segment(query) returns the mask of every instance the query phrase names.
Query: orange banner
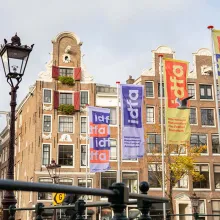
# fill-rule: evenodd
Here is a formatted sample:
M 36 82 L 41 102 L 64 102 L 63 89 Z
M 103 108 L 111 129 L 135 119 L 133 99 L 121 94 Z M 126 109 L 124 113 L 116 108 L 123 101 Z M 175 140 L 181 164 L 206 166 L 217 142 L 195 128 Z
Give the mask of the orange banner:
M 187 84 L 188 62 L 177 60 L 170 59 L 166 58 L 168 59 L 164 59 L 164 75 L 165 83 L 166 105 L 166 134 L 167 138 L 166 143 L 169 144 L 183 144 L 189 141 L 191 133 L 189 119 L 190 109 L 178 109 L 182 104 L 182 100 L 188 97 Z

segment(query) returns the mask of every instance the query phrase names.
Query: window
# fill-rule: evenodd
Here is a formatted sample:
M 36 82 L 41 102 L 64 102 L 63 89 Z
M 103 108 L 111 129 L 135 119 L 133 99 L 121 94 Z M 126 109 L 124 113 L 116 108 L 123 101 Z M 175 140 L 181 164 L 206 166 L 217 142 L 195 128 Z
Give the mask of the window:
M 201 115 L 202 125 L 210 126 L 214 126 L 214 110 L 212 109 L 201 109 Z
M 212 153 L 215 154 L 220 154 L 219 138 L 219 135 L 212 135 Z
M 44 89 L 44 103 L 48 103 L 48 104 L 52 102 L 51 97 L 51 90 L 47 89 Z
M 82 167 L 86 166 L 86 146 L 88 145 L 81 145 L 81 167 Z M 88 161 L 89 159 L 89 152 L 87 152 L 88 154 Z
M 61 116 L 59 118 L 59 132 L 72 133 L 73 133 L 73 117 Z
M 190 108 L 190 114 L 189 121 L 190 119 L 190 124 L 193 125 L 197 124 L 197 119 L 196 108 Z
M 69 77 L 73 77 L 73 69 L 71 68 L 59 68 L 59 75 L 62 76 Z
M 81 117 L 81 131 L 80 129 L 81 133 L 86 133 L 87 131 L 87 118 L 85 117 Z
M 89 104 L 88 99 L 88 91 L 80 91 L 80 103 L 81 105 L 85 105 Z
M 188 177 L 189 176 L 185 175 L 176 183 L 175 188 L 188 188 Z
M 217 85 L 217 90 L 218 100 L 220 100 L 220 96 L 219 85 Z
M 59 145 L 59 151 L 58 160 L 59 160 L 58 164 L 62 166 L 73 166 L 73 145 Z
M 146 97 L 154 97 L 154 91 L 153 86 L 153 82 L 147 82 L 145 83 L 146 89 Z
M 147 119 L 146 117 L 146 122 L 149 124 L 151 124 L 155 122 L 154 119 L 154 107 L 147 106 L 146 109 L 146 115 Z
M 51 132 L 51 115 L 44 115 L 43 118 L 43 132 Z
M 220 165 L 214 165 L 214 177 L 215 189 L 220 189 Z
M 110 110 L 110 119 L 109 124 L 112 125 L 116 125 L 117 123 L 117 113 L 116 108 L 109 108 Z
M 104 189 L 109 189 L 109 185 L 110 187 L 115 181 L 116 183 L 116 172 L 114 171 L 108 171 L 110 172 L 105 172 L 101 173 L 101 188 Z
M 123 172 L 122 175 L 122 182 L 129 188 L 129 192 L 132 193 L 137 193 L 138 191 L 138 176 L 137 172 Z
M 110 160 L 116 160 L 117 158 L 117 143 L 116 139 L 110 139 Z
M 160 83 L 158 83 L 158 95 L 159 99 L 161 96 L 160 87 Z M 164 91 L 164 83 L 162 83 L 162 97 L 164 97 L 165 96 Z
M 220 215 L 220 200 L 212 200 L 212 214 Z M 220 217 L 217 216 L 213 217 L 213 220 L 219 220 L 219 218 Z
M 66 185 L 73 185 L 73 181 L 74 180 L 65 178 L 63 179 L 59 179 L 59 184 Z
M 165 108 L 163 106 L 163 123 L 165 126 Z M 159 108 L 159 118 L 158 121 L 159 119 L 159 124 L 161 124 L 161 108 Z
M 43 147 L 42 152 L 43 150 L 42 165 L 48 166 L 46 165 L 50 164 L 50 144 L 43 144 Z
M 196 99 L 195 85 L 196 84 L 187 84 L 188 94 L 188 96 L 193 96 L 192 99 Z
M 190 140 L 190 146 L 193 147 L 198 147 L 207 146 L 207 137 L 206 135 L 202 135 L 192 134 Z M 207 149 L 204 149 L 203 153 L 207 153 Z
M 52 200 L 52 193 L 44 192 L 38 192 L 38 200 Z M 53 180 L 49 178 L 40 178 L 39 181 L 41 183 L 51 183 L 49 184 L 53 183 Z
M 86 187 L 86 179 L 78 179 L 78 186 L 82 187 Z M 80 198 L 84 200 L 86 199 L 86 196 L 87 196 L 87 200 L 91 200 L 90 201 L 92 200 L 92 195 L 86 195 L 82 195 Z M 92 188 L 92 179 L 87 179 L 87 188 Z
M 213 98 L 212 95 L 212 86 L 210 85 L 200 85 L 200 99 L 212 99 Z
M 196 171 L 203 175 L 204 177 L 204 179 L 199 181 L 194 181 L 193 184 L 193 188 L 199 188 L 197 189 L 204 188 L 208 188 L 210 187 L 209 182 L 209 168 L 208 164 L 196 164 L 195 167 L 195 171 Z
M 150 188 L 161 188 L 161 183 L 160 183 L 162 179 L 162 165 L 160 164 L 149 164 L 148 167 L 148 182 L 150 186 Z
M 65 104 L 73 105 L 73 99 L 72 101 L 73 94 L 71 93 L 60 93 L 59 97 L 60 97 L 59 103 L 60 105 Z
M 147 137 L 147 143 L 148 149 L 148 153 L 161 153 L 161 135 L 159 134 L 148 134 Z
M 201 214 L 206 214 L 205 207 L 205 201 L 203 200 L 199 200 L 198 213 Z M 204 220 L 207 218 L 203 217 L 200 217 L 199 220 Z

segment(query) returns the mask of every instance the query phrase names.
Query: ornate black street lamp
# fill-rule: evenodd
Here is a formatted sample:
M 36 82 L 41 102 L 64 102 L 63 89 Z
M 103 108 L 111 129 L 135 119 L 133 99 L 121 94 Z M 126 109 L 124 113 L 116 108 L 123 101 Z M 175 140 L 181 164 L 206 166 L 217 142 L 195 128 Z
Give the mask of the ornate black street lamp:
M 50 164 L 47 166 L 46 167 L 49 174 L 52 179 L 53 179 L 55 184 L 58 184 L 59 182 L 60 170 L 61 166 L 57 164 L 56 164 L 55 160 L 52 159 L 51 164 Z
M 192 196 L 190 197 L 192 205 L 193 210 L 193 214 L 195 219 L 196 220 L 199 218 L 198 209 L 199 205 L 199 201 L 200 197 L 197 197 L 196 193 L 194 192 Z
M 14 180 L 14 155 L 15 133 L 15 116 L 17 91 L 19 83 L 21 82 L 25 71 L 29 56 L 29 55 L 33 48 L 34 44 L 30 47 L 26 45 L 22 45 L 19 37 L 15 33 L 15 36 L 11 38 L 11 43 L 7 43 L 7 39 L 4 39 L 4 45 L 1 45 L 0 54 L 2 61 L 4 71 L 7 81 L 11 87 L 11 92 L 9 93 L 11 96 L 11 100 L 10 105 L 11 107 L 10 132 L 9 151 L 7 169 L 7 179 Z M 8 220 L 9 216 L 9 212 L 4 209 L 8 209 L 10 205 L 15 205 L 17 201 L 16 202 L 15 196 L 13 191 L 6 191 L 3 198 L 2 203 L 4 211 L 3 212 L 3 220 Z

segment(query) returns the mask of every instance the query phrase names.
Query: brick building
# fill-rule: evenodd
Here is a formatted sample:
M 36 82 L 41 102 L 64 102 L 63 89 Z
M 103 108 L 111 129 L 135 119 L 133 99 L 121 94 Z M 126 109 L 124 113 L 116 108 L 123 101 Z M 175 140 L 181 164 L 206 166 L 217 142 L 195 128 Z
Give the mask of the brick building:
M 115 87 L 95 83 L 93 78 L 87 71 L 81 59 L 81 43 L 78 37 L 70 32 L 64 32 L 57 35 L 52 41 L 53 48 L 50 61 L 46 64 L 46 70 L 39 73 L 37 82 L 31 87 L 27 95 L 17 108 L 16 119 L 15 173 L 15 179 L 22 181 L 52 183 L 53 181 L 49 176 L 46 167 L 53 158 L 61 167 L 59 183 L 63 184 L 85 186 L 86 176 L 86 131 L 87 125 L 86 104 L 93 106 L 108 107 L 111 111 L 110 125 L 111 129 L 111 170 L 104 173 L 89 173 L 88 182 L 88 187 L 106 188 L 116 180 L 117 160 L 117 141 L 118 125 L 116 108 L 117 104 L 117 92 Z M 206 153 L 199 158 L 196 167 L 207 177 L 205 181 L 198 183 L 192 183 L 191 179 L 187 177 L 180 182 L 175 190 L 175 207 L 176 213 L 186 212 L 191 214 L 191 203 L 189 198 L 194 190 L 201 197 L 200 212 L 209 213 L 217 212 L 220 205 L 219 193 L 220 173 L 220 149 L 218 143 L 215 110 L 215 100 L 213 84 L 213 76 L 211 70 L 211 53 L 206 49 L 201 49 L 193 55 L 193 71 L 189 72 L 188 79 L 188 92 L 196 97 L 191 102 L 191 120 L 192 135 L 191 140 L 192 144 L 207 144 L 208 148 Z M 145 85 L 145 106 L 143 115 L 146 138 L 146 156 L 139 160 L 133 160 L 121 161 L 122 179 L 129 188 L 130 192 L 138 192 L 139 181 L 148 180 L 151 184 L 150 195 L 162 196 L 162 191 L 153 174 L 159 165 L 155 164 L 155 170 L 149 169 L 148 156 L 152 147 L 157 147 L 160 151 L 160 132 L 159 123 L 160 92 L 159 87 L 159 59 L 157 55 L 161 53 L 168 57 L 172 57 L 176 54 L 169 48 L 161 46 L 152 52 L 152 68 L 145 71 L 135 80 L 130 77 L 126 82 Z M 31 207 L 38 202 L 43 202 L 46 206 L 52 203 L 52 195 L 48 193 L 38 193 L 16 192 L 17 207 Z M 30 210 L 17 213 L 16 219 L 32 219 L 33 214 Z M 108 219 L 112 212 L 107 209 L 102 210 L 94 209 L 99 215 Z M 90 196 L 87 201 L 105 200 L 105 198 L 94 197 Z M 155 213 L 159 213 L 161 207 L 155 206 Z M 1 176 L 4 177 L 4 169 L 1 169 Z M 66 114 L 66 111 L 74 111 L 70 114 Z M 4 151 L 2 158 L 6 156 Z

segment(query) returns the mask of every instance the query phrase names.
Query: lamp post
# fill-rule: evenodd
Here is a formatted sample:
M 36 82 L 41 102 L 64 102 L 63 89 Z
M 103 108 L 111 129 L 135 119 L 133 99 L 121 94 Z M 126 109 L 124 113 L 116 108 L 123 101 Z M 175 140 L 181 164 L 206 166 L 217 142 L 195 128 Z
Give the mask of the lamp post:
M 192 193 L 194 194 L 190 197 L 193 209 L 193 213 L 195 220 L 199 219 L 199 213 L 197 211 L 199 210 L 197 210 L 199 206 L 199 201 L 200 197 L 197 197 L 196 193 Z
M 52 159 L 51 162 L 52 163 L 47 165 L 49 166 L 46 166 L 48 172 L 50 176 L 54 181 L 55 184 L 59 184 L 59 182 L 60 170 L 61 166 L 56 163 L 54 159 Z M 57 216 L 57 212 L 55 208 L 53 214 L 53 220 L 56 220 Z
M 15 34 L 11 39 L 11 43 L 7 43 L 7 39 L 4 39 L 4 45 L 1 45 L 0 54 L 1 58 L 6 79 L 11 88 L 11 92 L 9 93 L 11 96 L 10 107 L 11 105 L 10 122 L 10 130 L 9 151 L 7 169 L 7 179 L 14 180 L 14 155 L 15 133 L 15 116 L 17 92 L 20 83 L 24 74 L 30 53 L 32 50 L 34 45 L 33 43 L 30 47 L 26 45 L 22 45 L 19 37 Z M 9 216 L 9 212 L 5 209 L 8 209 L 10 205 L 15 205 L 17 201 L 16 202 L 15 196 L 13 191 L 6 191 L 3 198 L 2 203 L 4 211 L 3 212 L 3 220 L 8 220 Z

